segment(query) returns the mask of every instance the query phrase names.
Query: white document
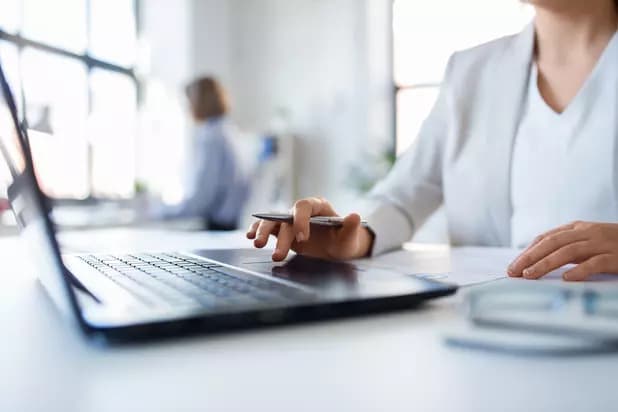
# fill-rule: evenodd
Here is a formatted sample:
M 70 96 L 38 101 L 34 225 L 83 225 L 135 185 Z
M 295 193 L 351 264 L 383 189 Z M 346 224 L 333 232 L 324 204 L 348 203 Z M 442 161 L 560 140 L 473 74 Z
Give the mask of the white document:
M 460 286 L 479 284 L 505 278 L 508 264 L 521 252 L 515 249 L 470 247 L 453 248 L 443 245 L 406 244 L 403 249 L 372 258 L 359 260 L 357 264 L 361 267 L 369 268 L 373 267 L 391 269 L 403 273 L 456 284 Z
M 359 266 L 368 268 L 373 267 L 387 268 L 401 272 L 464 286 L 479 284 L 497 280 L 507 278 L 507 266 L 523 251 L 518 249 L 477 247 L 450 247 L 442 245 L 406 244 L 404 249 L 389 253 L 370 259 L 365 259 L 358 261 Z M 541 278 L 538 282 L 559 284 L 571 287 L 593 287 L 598 286 L 606 289 L 609 283 L 618 285 L 618 275 L 606 274 L 599 274 L 591 276 L 588 282 L 563 282 L 562 277 L 563 273 L 575 265 L 566 265 Z M 513 278 L 509 281 L 532 282 L 522 278 Z

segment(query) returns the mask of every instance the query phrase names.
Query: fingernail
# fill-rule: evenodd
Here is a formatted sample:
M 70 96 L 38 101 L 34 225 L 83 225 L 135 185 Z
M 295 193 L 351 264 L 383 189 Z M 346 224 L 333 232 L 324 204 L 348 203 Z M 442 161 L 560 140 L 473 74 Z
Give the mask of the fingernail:
M 568 272 L 563 274 L 563 279 L 567 281 L 568 281 L 572 280 L 571 276 Z
M 301 243 L 302 242 L 305 240 L 305 236 L 303 232 L 299 232 L 298 234 L 297 232 L 296 238 L 297 242 Z
M 530 267 L 525 269 L 524 268 L 523 273 L 524 277 L 528 278 L 534 276 L 535 272 L 535 269 L 532 267 Z

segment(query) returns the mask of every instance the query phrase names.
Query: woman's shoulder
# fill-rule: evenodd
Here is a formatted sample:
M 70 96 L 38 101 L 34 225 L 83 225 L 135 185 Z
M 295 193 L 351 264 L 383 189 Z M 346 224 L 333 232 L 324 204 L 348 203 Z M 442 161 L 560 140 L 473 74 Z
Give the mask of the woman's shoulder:
M 473 86 L 475 81 L 483 81 L 483 79 L 491 79 L 497 68 L 504 65 L 507 62 L 524 62 L 529 60 L 529 55 L 534 38 L 534 29 L 532 23 L 525 27 L 523 31 L 515 34 L 504 36 L 470 48 L 455 52 L 450 58 L 446 74 L 446 80 L 452 83 L 458 83 L 462 81 L 469 86 Z
M 467 69 L 479 69 L 502 63 L 503 58 L 506 54 L 519 56 L 523 59 L 527 59 L 526 53 L 531 50 L 531 45 L 534 40 L 534 28 L 531 22 L 521 32 L 502 37 L 456 52 L 451 56 L 450 63 L 453 71 L 467 71 Z
M 209 120 L 198 125 L 197 130 L 197 137 L 202 140 L 225 140 L 229 139 L 231 134 L 233 134 L 233 130 L 234 128 L 226 118 L 218 118 Z
M 464 49 L 454 53 L 456 55 L 458 60 L 485 60 L 488 58 L 502 54 L 504 50 L 509 48 L 517 38 L 524 33 L 515 34 L 504 36 Z

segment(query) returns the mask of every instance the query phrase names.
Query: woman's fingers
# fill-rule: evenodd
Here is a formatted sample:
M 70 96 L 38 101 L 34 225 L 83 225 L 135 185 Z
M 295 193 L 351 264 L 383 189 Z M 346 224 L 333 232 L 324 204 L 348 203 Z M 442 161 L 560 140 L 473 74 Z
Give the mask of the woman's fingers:
M 310 218 L 313 216 L 335 216 L 336 214 L 331 205 L 323 199 L 317 198 L 307 198 L 296 202 L 293 208 L 294 221 L 293 225 L 296 240 L 300 243 L 309 239 L 310 235 Z
M 294 231 L 293 226 L 287 223 L 282 223 L 279 230 L 276 247 L 272 255 L 272 259 L 275 261 L 280 261 L 284 260 L 287 256 L 294 240 Z
M 277 228 L 279 224 L 278 222 L 266 221 L 260 221 L 256 232 L 256 236 L 254 242 L 255 247 L 259 248 L 263 248 L 268 242 L 269 236 L 275 233 Z
M 574 229 L 567 229 L 558 231 L 547 235 L 537 243 L 526 250 L 508 267 L 508 272 L 510 276 L 518 277 L 524 275 L 524 270 L 528 269 L 543 259 L 567 245 L 583 240 L 585 236 L 582 232 Z
M 262 221 L 258 220 L 252 223 L 247 231 L 246 236 L 249 239 L 255 239 L 257 231 L 258 228 L 261 222 Z
M 553 229 L 541 234 L 541 235 L 537 236 L 529 246 L 521 253 L 524 253 L 539 243 L 547 237 L 558 233 L 563 231 L 570 230 L 575 228 L 576 222 L 571 222 L 573 223 L 566 224 Z
M 514 266 L 520 258 L 521 258 L 542 241 L 548 237 L 559 233 L 567 230 L 571 230 L 575 228 L 575 222 L 567 224 L 558 227 L 541 234 L 536 237 L 519 255 L 509 266 L 508 271 L 509 276 L 521 277 L 521 271 L 517 272 Z
M 360 231 L 361 219 L 358 214 L 353 213 L 345 217 L 341 227 L 336 228 L 332 227 L 320 226 L 311 227 L 310 220 L 313 216 L 338 216 L 329 202 L 321 198 L 313 197 L 297 201 L 292 209 L 293 222 L 279 223 L 268 221 L 259 221 L 252 224 L 247 231 L 247 237 L 254 240 L 254 245 L 259 248 L 266 246 L 270 235 L 275 235 L 277 239 L 276 247 L 272 255 L 273 260 L 278 261 L 284 260 L 292 248 L 298 253 L 317 257 L 337 259 L 347 259 L 367 254 L 373 240 L 372 235 L 367 231 Z
M 579 241 L 577 242 L 568 244 L 565 246 L 553 252 L 527 268 L 523 269 L 523 276 L 527 279 L 537 279 L 545 275 L 550 272 L 575 261 L 587 258 L 591 255 L 591 250 L 589 242 L 583 241 Z
M 507 270 L 509 276 L 514 277 L 521 277 L 523 269 L 526 267 L 525 264 L 519 264 L 519 262 L 522 258 L 527 259 L 525 256 L 540 243 L 547 238 L 555 235 L 562 232 L 574 229 L 576 224 L 575 222 L 560 226 L 544 233 L 536 237 L 518 256 L 509 266 Z
M 572 269 L 566 271 L 563 275 L 564 280 L 571 281 L 582 281 L 595 274 L 612 272 L 612 268 L 617 266 L 616 257 L 610 254 L 603 254 L 594 256 L 578 265 Z
M 551 231 L 541 236 L 509 266 L 509 276 L 523 276 L 528 279 L 536 279 L 569 263 L 577 263 L 576 267 L 564 273 L 564 279 L 578 281 L 587 279 L 590 275 L 598 273 L 618 273 L 618 224 L 586 222 L 574 222 Z

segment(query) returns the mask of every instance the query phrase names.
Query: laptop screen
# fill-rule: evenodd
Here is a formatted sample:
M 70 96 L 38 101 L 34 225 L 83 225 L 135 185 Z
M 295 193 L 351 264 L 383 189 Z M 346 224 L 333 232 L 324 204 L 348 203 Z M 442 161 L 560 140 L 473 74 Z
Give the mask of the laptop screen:
M 65 269 L 61 259 L 45 200 L 36 181 L 27 145 L 26 137 L 18 125 L 15 102 L 2 69 L 2 62 L 0 61 L 0 191 L 0 204 L 3 210 L 10 206 L 20 229 L 21 236 L 30 251 L 29 260 L 34 261 L 36 273 L 50 295 L 61 309 L 77 314 L 75 297 L 69 284 Z

